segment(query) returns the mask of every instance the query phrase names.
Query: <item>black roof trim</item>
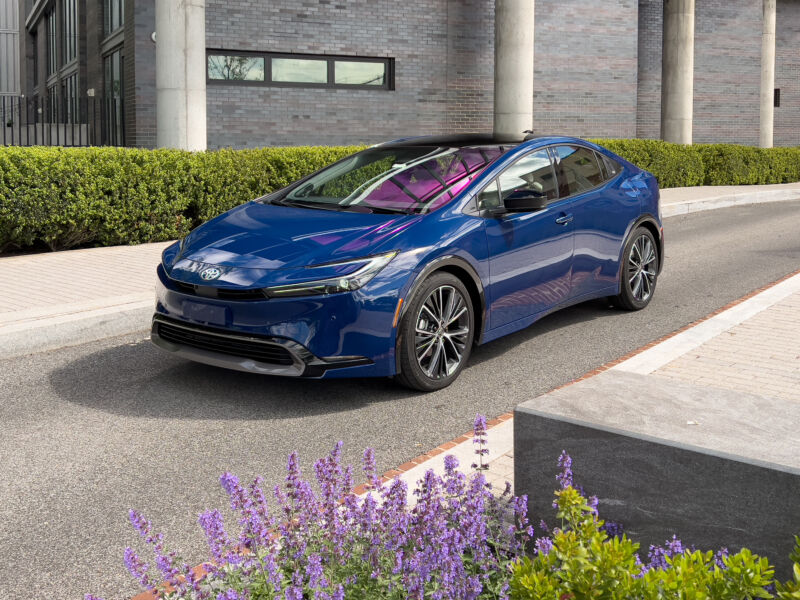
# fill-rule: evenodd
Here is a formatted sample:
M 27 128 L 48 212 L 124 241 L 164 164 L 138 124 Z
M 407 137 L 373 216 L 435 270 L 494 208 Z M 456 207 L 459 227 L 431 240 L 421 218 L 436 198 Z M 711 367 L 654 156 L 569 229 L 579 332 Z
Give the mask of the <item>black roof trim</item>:
M 529 133 L 523 136 L 500 136 L 489 133 L 468 133 L 464 134 L 429 136 L 421 136 L 398 139 L 380 144 L 381 147 L 424 146 L 444 146 L 459 147 L 502 144 L 502 145 L 517 144 L 537 138 L 548 137 L 564 137 Z

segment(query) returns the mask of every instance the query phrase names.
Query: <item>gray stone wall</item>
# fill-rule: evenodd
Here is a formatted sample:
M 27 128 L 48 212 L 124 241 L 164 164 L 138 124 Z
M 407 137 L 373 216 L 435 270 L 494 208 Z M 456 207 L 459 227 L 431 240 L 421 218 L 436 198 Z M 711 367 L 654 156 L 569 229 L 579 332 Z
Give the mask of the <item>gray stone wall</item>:
M 779 0 L 777 4 L 776 35 L 776 72 L 775 87 L 781 89 L 781 105 L 774 110 L 774 145 L 779 146 L 800 146 L 800 0 Z
M 594 137 L 636 137 L 638 0 L 573 0 L 566 2 L 559 0 L 536 0 L 535 11 L 534 132 Z

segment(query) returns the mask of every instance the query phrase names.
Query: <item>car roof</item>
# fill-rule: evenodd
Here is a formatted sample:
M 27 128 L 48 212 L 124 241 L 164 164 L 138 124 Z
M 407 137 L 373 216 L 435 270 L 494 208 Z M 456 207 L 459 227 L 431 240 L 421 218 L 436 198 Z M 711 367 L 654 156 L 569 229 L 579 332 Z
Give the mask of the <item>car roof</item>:
M 468 133 L 464 134 L 431 136 L 418 136 L 398 139 L 379 144 L 380 147 L 436 146 L 462 147 L 492 145 L 515 146 L 524 142 L 535 141 L 583 141 L 577 138 L 560 135 L 547 135 L 532 133 L 527 133 L 522 139 L 514 136 L 504 136 L 486 133 Z

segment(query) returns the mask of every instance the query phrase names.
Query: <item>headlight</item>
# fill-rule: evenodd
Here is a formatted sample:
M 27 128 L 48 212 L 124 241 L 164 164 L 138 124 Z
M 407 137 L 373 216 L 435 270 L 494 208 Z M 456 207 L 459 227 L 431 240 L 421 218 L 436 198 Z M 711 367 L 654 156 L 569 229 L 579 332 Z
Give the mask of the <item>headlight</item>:
M 364 263 L 362 267 L 349 274 L 320 280 L 263 288 L 264 294 L 270 298 L 323 295 L 352 291 L 364 286 L 398 254 L 397 250 L 385 254 L 337 263 L 332 263 L 311 268 L 325 267 L 329 268 Z

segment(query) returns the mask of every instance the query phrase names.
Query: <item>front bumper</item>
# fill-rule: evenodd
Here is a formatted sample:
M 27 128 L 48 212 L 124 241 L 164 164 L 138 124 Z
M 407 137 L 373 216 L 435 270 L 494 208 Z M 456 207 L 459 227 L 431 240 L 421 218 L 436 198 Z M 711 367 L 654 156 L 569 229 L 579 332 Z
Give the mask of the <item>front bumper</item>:
M 356 356 L 322 359 L 313 355 L 307 348 L 290 339 L 239 334 L 207 327 L 182 323 L 156 314 L 152 320 L 151 341 L 161 348 L 184 358 L 214 366 L 253 373 L 297 377 L 321 377 L 329 370 L 373 364 L 369 358 Z
M 297 298 L 241 300 L 198 296 L 168 277 L 163 267 L 159 264 L 152 341 L 161 348 L 189 359 L 217 366 L 250 372 L 300 377 L 364 377 L 393 375 L 395 370 L 394 350 L 395 346 L 394 313 L 397 303 L 397 282 L 383 283 L 349 293 Z M 164 336 L 161 329 L 166 324 L 173 328 Z M 203 339 L 190 339 L 185 336 L 199 336 Z

